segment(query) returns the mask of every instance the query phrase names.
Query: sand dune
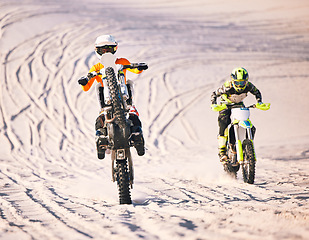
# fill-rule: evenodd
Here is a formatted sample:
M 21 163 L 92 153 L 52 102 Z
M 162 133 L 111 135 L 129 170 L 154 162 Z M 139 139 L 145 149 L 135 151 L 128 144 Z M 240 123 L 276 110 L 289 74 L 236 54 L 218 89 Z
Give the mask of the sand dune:
M 308 95 L 309 59 L 309 4 L 306 0 L 288 1 L 237 1 L 189 0 L 173 1 L 143 0 L 85 1 L 19 1 L 0 0 L 0 54 L 1 60 L 0 87 L 0 239 L 224 239 L 308 239 L 309 233 L 309 161 L 309 99 Z M 118 56 L 127 58 L 132 62 L 147 62 L 150 68 L 140 75 L 128 75 L 135 82 L 135 102 L 141 117 L 147 149 L 146 155 L 140 158 L 133 150 L 135 182 L 132 192 L 133 205 L 118 205 L 117 185 L 111 182 L 111 163 L 109 154 L 103 161 L 97 160 L 94 139 L 94 122 L 99 110 L 94 87 L 88 92 L 83 92 L 76 80 L 88 72 L 89 68 L 98 61 L 93 51 L 94 38 L 102 34 L 113 34 L 119 42 Z M 217 114 L 210 110 L 210 94 L 229 78 L 231 69 L 243 65 L 249 72 L 251 81 L 261 90 L 264 102 L 271 102 L 271 109 L 266 112 L 253 109 L 251 119 L 257 129 L 255 141 L 257 155 L 256 180 L 254 185 L 243 184 L 240 173 L 237 180 L 227 178 L 217 156 Z M 254 98 L 249 96 L 244 103 L 254 103 Z

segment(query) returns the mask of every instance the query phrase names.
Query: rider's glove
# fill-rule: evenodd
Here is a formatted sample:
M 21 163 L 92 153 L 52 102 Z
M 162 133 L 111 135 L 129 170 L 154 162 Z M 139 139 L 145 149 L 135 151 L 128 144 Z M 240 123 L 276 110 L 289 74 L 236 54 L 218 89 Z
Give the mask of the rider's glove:
M 88 81 L 88 78 L 86 77 L 81 77 L 78 81 L 79 84 L 83 86 L 87 85 Z
M 227 108 L 226 104 L 222 104 L 218 105 L 216 104 L 212 104 L 211 107 L 212 110 L 216 112 L 218 112 L 223 110 Z
M 267 103 L 259 102 L 255 105 L 256 107 L 257 108 L 261 110 L 268 110 L 270 107 L 270 103 Z
M 137 68 L 139 71 L 143 70 L 147 70 L 148 69 L 148 65 L 144 63 L 140 64 L 139 64 Z
M 87 76 L 88 80 L 89 80 L 95 76 L 91 73 L 88 73 Z

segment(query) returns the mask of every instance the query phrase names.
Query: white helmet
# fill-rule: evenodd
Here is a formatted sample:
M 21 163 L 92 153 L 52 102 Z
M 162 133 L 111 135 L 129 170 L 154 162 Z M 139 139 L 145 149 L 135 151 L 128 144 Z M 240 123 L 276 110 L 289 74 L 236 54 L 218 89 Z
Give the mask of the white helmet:
M 117 46 L 118 44 L 115 39 L 112 35 L 102 35 L 98 37 L 97 38 L 95 41 L 95 46 L 98 47 L 102 47 L 106 45 L 112 45 Z
M 95 42 L 95 52 L 98 58 L 101 59 L 102 55 L 107 52 L 109 52 L 113 54 L 117 51 L 118 44 L 113 36 L 109 35 L 102 35 L 98 37 L 97 38 Z

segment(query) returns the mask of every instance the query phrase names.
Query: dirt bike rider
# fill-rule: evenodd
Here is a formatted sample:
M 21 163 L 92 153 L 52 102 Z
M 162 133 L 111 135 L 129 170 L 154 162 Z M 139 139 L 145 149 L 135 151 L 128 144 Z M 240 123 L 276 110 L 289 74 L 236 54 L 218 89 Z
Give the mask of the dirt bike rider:
M 102 79 L 102 75 L 94 76 L 93 73 L 99 73 L 104 67 L 100 62 L 91 67 L 87 76 L 80 79 L 78 81 L 84 91 L 88 91 L 91 87 L 96 79 L 97 83 L 97 93 L 98 99 L 100 103 L 101 109 L 103 109 L 106 105 L 104 101 L 104 88 Z M 139 118 L 139 114 L 134 105 L 132 105 L 132 95 L 131 98 L 128 100 L 131 106 L 129 113 L 129 118 L 132 122 L 131 133 L 132 131 L 131 139 L 133 142 L 139 156 L 144 155 L 145 151 L 144 144 L 144 140 L 142 132 L 142 126 L 141 122 Z M 102 110 L 100 115 L 97 117 L 95 126 L 96 134 L 96 141 L 98 156 L 99 159 L 103 159 L 105 156 L 105 152 L 108 146 L 107 129 L 105 123 L 105 118 Z M 118 48 L 118 44 L 113 36 L 109 35 L 102 35 L 96 38 L 95 45 L 95 53 L 100 60 L 102 55 L 106 53 L 110 53 L 115 54 Z M 144 70 L 148 69 L 147 65 L 141 67 L 132 69 L 124 69 L 122 70 L 126 81 L 126 70 L 128 70 L 134 73 L 139 74 Z M 125 65 L 129 65 L 131 63 L 125 58 L 116 58 L 115 64 Z M 129 89 L 130 86 L 127 85 Z
M 232 70 L 231 76 L 231 80 L 226 81 L 222 86 L 212 93 L 211 98 L 211 107 L 213 111 L 219 111 L 218 121 L 219 129 L 218 141 L 219 149 L 219 157 L 221 162 L 226 162 L 227 158 L 226 148 L 227 138 L 224 133 L 226 129 L 231 122 L 230 116 L 232 106 L 238 105 L 244 106 L 243 99 L 247 97 L 247 93 L 249 92 L 255 96 L 257 101 L 257 105 L 263 106 L 261 93 L 252 83 L 248 81 L 249 75 L 245 68 L 240 67 Z M 221 104 L 217 105 L 217 98 L 221 96 Z M 253 131 L 254 133 L 255 127 Z

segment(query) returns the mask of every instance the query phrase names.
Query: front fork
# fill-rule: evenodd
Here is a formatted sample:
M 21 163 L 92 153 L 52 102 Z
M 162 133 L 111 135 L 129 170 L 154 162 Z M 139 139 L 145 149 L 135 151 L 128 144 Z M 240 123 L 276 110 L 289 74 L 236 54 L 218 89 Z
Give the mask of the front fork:
M 251 131 L 252 127 L 251 126 L 247 126 L 246 128 L 241 127 L 237 124 L 236 124 L 232 126 L 234 127 L 235 140 L 236 150 L 237 154 L 237 158 L 239 163 L 242 163 L 244 159 L 242 143 L 243 140 L 246 139 L 246 132 L 247 134 L 247 138 L 251 140 L 253 143 L 253 138 L 252 129 Z M 241 141 L 240 134 L 240 130 L 243 130 L 243 135 L 244 135 L 242 140 Z

